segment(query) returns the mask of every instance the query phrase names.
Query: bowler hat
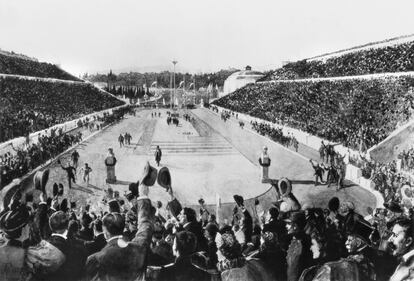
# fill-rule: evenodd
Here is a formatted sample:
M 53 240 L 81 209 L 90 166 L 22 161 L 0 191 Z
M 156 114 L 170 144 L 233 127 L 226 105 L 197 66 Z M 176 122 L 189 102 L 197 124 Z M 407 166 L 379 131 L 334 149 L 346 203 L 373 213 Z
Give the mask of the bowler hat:
M 19 205 L 16 209 L 10 210 L 4 213 L 0 218 L 0 229 L 7 233 L 8 232 L 12 232 L 17 230 L 23 227 L 28 223 L 30 216 L 29 212 L 25 205 Z
M 159 185 L 163 187 L 168 191 L 171 185 L 171 176 L 168 168 L 167 167 L 163 167 L 159 170 L 158 174 L 157 181 Z
M 338 210 L 340 206 L 340 202 L 338 197 L 334 197 L 330 199 L 328 203 L 328 207 L 330 211 L 334 211 L 332 212 L 338 211 Z
M 153 186 L 155 182 L 157 179 L 157 169 L 153 167 L 147 162 L 144 168 L 144 173 L 141 181 L 144 185 L 149 186 Z
M 113 199 L 108 202 L 110 213 L 119 213 L 120 211 L 120 207 L 118 201 L 115 199 Z
M 393 201 L 392 201 L 388 203 L 385 203 L 383 204 L 385 208 L 393 212 L 398 213 L 402 213 L 403 211 L 401 207 L 397 202 Z
M 49 169 L 48 169 L 41 171 L 37 171 L 33 179 L 34 184 L 34 188 L 43 192 L 44 193 L 45 193 L 45 189 L 49 176 Z

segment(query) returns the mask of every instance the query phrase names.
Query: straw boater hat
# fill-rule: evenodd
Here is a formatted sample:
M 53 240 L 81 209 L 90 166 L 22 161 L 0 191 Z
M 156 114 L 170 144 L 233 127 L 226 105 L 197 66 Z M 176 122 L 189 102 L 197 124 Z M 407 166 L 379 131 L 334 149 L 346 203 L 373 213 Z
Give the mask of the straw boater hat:
M 155 182 L 157 179 L 157 169 L 153 167 L 147 162 L 144 168 L 144 171 L 142 179 L 140 182 L 147 186 L 153 186 Z

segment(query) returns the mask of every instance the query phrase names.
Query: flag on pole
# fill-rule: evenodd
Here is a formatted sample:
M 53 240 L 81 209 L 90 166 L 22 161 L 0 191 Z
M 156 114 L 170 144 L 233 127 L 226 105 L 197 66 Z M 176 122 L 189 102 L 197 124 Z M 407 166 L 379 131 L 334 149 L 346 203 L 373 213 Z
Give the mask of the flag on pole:
M 194 83 L 190 83 L 188 90 L 189 88 L 190 90 L 193 85 L 194 87 Z
M 178 88 L 180 88 L 184 85 L 184 81 L 181 81 L 179 84 Z

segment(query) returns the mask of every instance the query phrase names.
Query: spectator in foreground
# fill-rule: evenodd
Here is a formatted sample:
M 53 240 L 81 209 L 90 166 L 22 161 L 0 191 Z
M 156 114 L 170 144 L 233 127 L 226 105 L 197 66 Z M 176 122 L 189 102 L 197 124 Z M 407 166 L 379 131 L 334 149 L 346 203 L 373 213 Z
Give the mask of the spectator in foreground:
M 411 219 L 398 219 L 395 223 L 392 229 L 392 234 L 389 240 L 390 244 L 389 245 L 393 255 L 400 258 L 400 263 L 391 277 L 390 281 L 408 280 L 412 280 L 414 277 L 414 259 L 413 226 Z
M 194 266 L 191 260 L 192 256 L 196 251 L 197 243 L 197 239 L 195 235 L 191 232 L 187 231 L 182 231 L 177 233 L 174 240 L 173 249 L 174 254 L 176 258 L 174 264 L 162 268 L 158 280 L 162 281 L 173 280 L 179 281 L 183 280 L 190 281 L 206 281 L 210 280 L 210 275 L 205 271 Z
M 86 264 L 86 269 L 88 280 L 96 279 L 99 280 L 132 280 L 143 279 L 145 275 L 146 261 L 147 256 L 150 246 L 153 229 L 153 221 L 151 211 L 151 202 L 148 196 L 148 187 L 141 183 L 139 192 L 140 196 L 136 202 L 136 207 L 138 219 L 138 229 L 135 238 L 129 243 L 123 239 L 123 233 L 125 226 L 125 219 L 120 213 L 109 213 L 103 219 L 103 231 L 107 241 L 107 245 L 99 252 L 88 257 Z
M 219 260 L 217 268 L 221 274 L 222 281 L 258 280 L 265 281 L 275 280 L 275 276 L 265 266 L 261 260 L 254 258 L 246 259 L 242 254 L 242 248 L 232 233 L 224 233 L 215 240 L 218 242 L 219 255 L 218 253 Z

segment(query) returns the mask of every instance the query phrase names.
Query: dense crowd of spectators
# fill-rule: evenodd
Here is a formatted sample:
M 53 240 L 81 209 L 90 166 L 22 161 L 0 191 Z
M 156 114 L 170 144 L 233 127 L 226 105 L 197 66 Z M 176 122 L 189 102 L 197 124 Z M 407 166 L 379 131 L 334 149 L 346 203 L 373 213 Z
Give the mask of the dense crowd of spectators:
M 17 148 L 11 147 L 15 150 L 15 154 L 8 152 L 5 154 L 0 156 L 0 188 L 4 187 L 14 179 L 19 178 L 23 176 L 48 160 L 53 158 L 68 148 L 82 140 L 82 134 L 65 134 L 60 130 L 57 132 L 53 130 L 50 136 L 39 136 L 38 141 L 25 147 Z
M 243 113 L 275 123 L 292 127 L 334 142 L 341 142 L 344 146 L 354 148 L 363 151 L 384 139 L 399 125 L 409 120 L 412 115 L 414 98 L 411 89 L 414 84 L 413 78 L 403 77 L 401 78 L 388 78 L 364 80 L 320 81 L 266 83 L 249 85 L 236 91 L 232 94 L 217 100 L 213 104 L 235 111 Z
M 259 81 L 294 79 L 306 78 L 325 77 L 352 76 L 368 74 L 394 72 L 405 72 L 414 70 L 414 42 L 410 42 L 378 48 L 373 48 L 356 51 L 333 57 L 323 60 L 315 60 L 309 61 L 305 60 L 289 63 L 269 74 Z
M 58 191 L 53 194 L 40 193 L 39 200 L 33 200 L 35 190 L 24 197 L 18 192 L 14 195 L 9 205 L 0 213 L 0 226 L 3 245 L 0 249 L 0 266 L 5 280 L 15 280 L 16 276 L 31 280 L 141 280 L 232 280 L 320 280 L 313 277 L 330 279 L 334 276 L 342 275 L 344 280 L 387 280 L 391 277 L 399 276 L 401 266 L 410 269 L 406 276 L 411 277 L 413 265 L 400 258 L 414 250 L 413 239 L 412 210 L 390 205 L 369 212 L 365 218 L 356 212 L 352 202 L 342 202 L 334 196 L 324 208 L 314 208 L 307 205 L 294 210 L 284 211 L 279 201 L 259 215 L 256 209 L 261 202 L 257 200 L 252 208 L 246 206 L 242 196 L 234 195 L 235 204 L 232 217 L 219 221 L 200 198 L 198 208 L 182 207 L 170 185 L 167 189 L 171 200 L 166 204 L 156 200 L 153 207 L 145 177 L 143 182 L 130 184 L 129 193 L 124 197 L 109 188 L 102 202 L 104 209 L 96 210 L 90 206 L 77 206 L 76 202 L 70 202 Z M 4 251 L 19 253 L 5 258 Z
M 20 178 L 47 161 L 54 158 L 58 155 L 66 150 L 70 147 L 82 141 L 82 137 L 81 128 L 83 127 L 88 130 L 92 130 L 92 128 L 100 129 L 105 126 L 120 120 L 127 113 L 131 113 L 131 107 L 127 107 L 114 110 L 113 114 L 105 113 L 103 117 L 96 117 L 92 119 L 87 118 L 83 121 L 79 120 L 77 123 L 78 130 L 65 133 L 60 129 L 52 129 L 50 135 L 39 135 L 36 144 L 29 141 L 22 147 L 15 147 L 11 144 L 14 153 L 8 152 L 0 156 L 0 189 L 10 183 L 13 179 Z
M 251 122 L 252 129 L 259 133 L 260 134 L 268 137 L 274 141 L 279 143 L 285 146 L 294 146 L 297 152 L 298 145 L 298 142 L 296 138 L 292 135 L 287 135 L 283 134 L 283 132 L 282 128 L 275 127 L 265 123 Z
M 45 129 L 83 116 L 95 112 L 121 105 L 124 103 L 110 95 L 102 93 L 96 88 L 88 84 L 79 83 L 71 84 L 19 79 L 17 78 L 0 78 L 0 143 L 17 137 L 26 136 L 31 133 Z
M 64 71 L 57 66 L 53 64 L 40 62 L 33 60 L 6 54 L 0 53 L 0 73 L 5 74 L 13 74 L 18 75 L 38 77 L 47 78 L 54 78 L 58 79 L 67 80 L 79 81 L 81 80 L 72 75 Z

